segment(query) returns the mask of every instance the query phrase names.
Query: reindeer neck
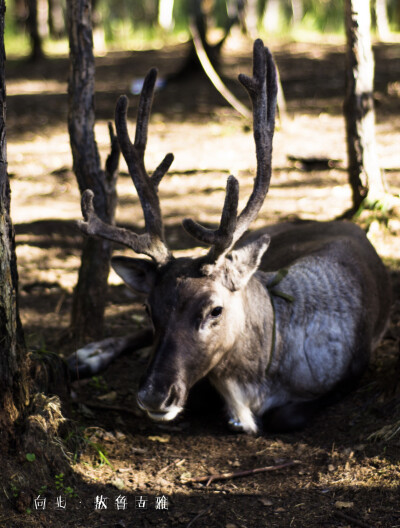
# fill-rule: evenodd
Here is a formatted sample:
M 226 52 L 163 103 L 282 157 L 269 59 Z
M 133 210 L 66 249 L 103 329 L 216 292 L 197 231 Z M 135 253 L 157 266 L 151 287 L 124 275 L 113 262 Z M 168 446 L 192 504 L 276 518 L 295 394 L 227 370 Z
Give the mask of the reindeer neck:
M 243 331 L 238 335 L 234 345 L 230 351 L 215 368 L 212 375 L 218 377 L 225 376 L 229 371 L 229 376 L 240 378 L 244 372 L 255 380 L 263 379 L 270 360 L 274 328 L 274 314 L 270 296 L 262 281 L 255 275 L 242 291 L 243 310 L 244 318 Z

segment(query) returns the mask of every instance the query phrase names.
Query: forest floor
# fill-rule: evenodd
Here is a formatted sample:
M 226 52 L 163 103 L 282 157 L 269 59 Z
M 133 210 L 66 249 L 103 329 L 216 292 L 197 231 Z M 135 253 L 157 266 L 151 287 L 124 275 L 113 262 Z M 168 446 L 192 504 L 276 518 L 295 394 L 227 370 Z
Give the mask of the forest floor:
M 43 456 L 20 452 L 0 461 L 0 528 L 200 527 L 237 528 L 287 527 L 299 528 L 400 527 L 400 432 L 395 434 L 400 425 L 399 345 L 400 341 L 400 218 L 389 218 L 382 212 L 360 219 L 392 274 L 394 301 L 390 327 L 358 389 L 341 402 L 321 413 L 311 425 L 299 433 L 252 436 L 231 433 L 227 428 L 223 409 L 213 404 L 207 408 L 188 410 L 172 424 L 157 425 L 142 415 L 134 402 L 138 380 L 146 365 L 148 350 L 122 357 L 101 376 L 72 383 L 72 393 L 59 387 L 70 431 L 65 443 L 70 469 L 58 468 Z M 35 65 L 9 60 L 7 64 L 8 111 L 7 116 L 8 156 L 12 190 L 12 215 L 15 226 L 20 285 L 20 310 L 29 351 L 45 360 L 54 353 L 68 356 L 78 345 L 67 338 L 73 288 L 77 279 L 82 239 L 73 222 L 80 217 L 80 199 L 71 166 L 67 121 L 67 58 L 58 58 Z M 274 173 L 269 194 L 254 227 L 295 217 L 325 220 L 335 218 L 350 206 L 351 193 L 347 182 L 345 136 L 342 108 L 344 88 L 344 47 L 337 44 L 309 43 L 273 43 L 272 48 L 279 67 L 289 116 L 277 126 L 274 143 Z M 178 82 L 168 82 L 154 102 L 146 160 L 151 171 L 168 151 L 175 154 L 174 164 L 159 188 L 168 242 L 177 255 L 198 252 L 179 224 L 186 215 L 207 222 L 217 222 L 222 207 L 226 177 L 233 172 L 240 180 L 242 202 L 249 194 L 256 165 L 251 126 L 231 109 L 200 72 Z M 152 51 L 112 53 L 97 58 L 96 135 L 103 162 L 108 152 L 107 121 L 113 118 L 116 97 L 121 93 L 129 93 L 133 82 L 143 77 L 150 66 L 158 66 L 162 78 L 178 70 L 185 56 L 185 45 Z M 376 46 L 376 107 L 379 156 L 391 189 L 400 192 L 400 44 Z M 143 308 L 114 274 L 110 275 L 104 336 L 122 335 L 146 324 Z M 224 50 L 222 69 L 226 82 L 247 105 L 246 95 L 235 80 L 238 73 L 251 70 L 251 43 L 231 39 Z M 141 210 L 123 161 L 118 184 L 118 221 L 136 228 L 143 225 Z M 216 473 L 236 472 L 283 464 L 282 469 L 207 483 L 193 483 L 190 479 Z M 302 158 L 325 158 L 329 164 L 306 164 Z M 137 96 L 131 95 L 130 119 L 134 119 Z M 45 509 L 35 508 L 34 499 L 46 498 Z M 107 509 L 95 509 L 95 498 L 104 499 Z M 127 498 L 127 509 L 117 509 L 118 499 Z M 67 501 L 65 509 L 56 507 L 59 496 Z

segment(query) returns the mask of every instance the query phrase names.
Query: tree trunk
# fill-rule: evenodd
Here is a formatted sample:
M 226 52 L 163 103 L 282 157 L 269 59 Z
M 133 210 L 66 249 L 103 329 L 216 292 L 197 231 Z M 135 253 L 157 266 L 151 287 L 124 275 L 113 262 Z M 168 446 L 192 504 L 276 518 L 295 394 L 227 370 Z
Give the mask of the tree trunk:
M 368 196 L 368 201 L 373 201 L 383 194 L 384 188 L 377 152 L 375 134 L 375 118 L 373 94 L 374 62 L 372 51 L 370 33 L 370 2 L 366 0 L 345 0 L 345 21 L 347 42 L 346 61 L 346 90 L 344 104 L 344 111 L 346 126 L 349 180 L 352 189 L 354 210 L 358 209 L 363 200 Z
M 282 8 L 280 0 L 267 0 L 263 18 L 263 26 L 265 30 L 269 33 L 276 34 L 280 30 L 281 26 L 281 19 L 282 15 L 281 10 Z
M 300 23 L 303 17 L 304 13 L 304 9 L 303 0 L 291 0 L 292 16 L 292 21 L 293 25 L 296 25 Z
M 251 39 L 255 39 L 258 34 L 258 4 L 257 0 L 246 0 L 245 5 L 245 24 L 247 32 Z
M 174 4 L 174 0 L 159 0 L 158 11 L 158 23 L 160 27 L 167 31 L 172 30 L 174 25 L 173 12 Z
M 15 249 L 14 232 L 10 216 L 10 190 L 7 169 L 6 138 L 6 111 L 4 28 L 5 6 L 4 0 L 0 0 L 0 448 L 7 444 L 12 436 L 13 424 L 23 413 L 28 402 L 29 392 L 24 340 L 19 317 L 17 296 L 18 282 Z
M 28 14 L 28 8 L 26 0 L 15 0 L 11 6 L 13 18 L 19 31 L 24 31 L 26 28 L 26 22 Z
M 217 44 L 210 45 L 207 39 L 209 17 L 207 11 L 208 4 L 203 0 L 191 0 L 190 7 L 190 19 L 189 26 L 195 28 L 198 35 L 201 40 L 204 50 L 213 67 L 218 71 L 221 57 L 221 49 L 230 31 L 230 27 L 225 29 L 225 34 Z M 203 70 L 203 67 L 198 57 L 195 44 L 192 38 L 192 41 L 187 56 L 180 69 L 175 73 L 171 74 L 168 78 L 168 82 L 178 82 L 185 78 L 190 77 L 195 73 Z
M 375 0 L 375 8 L 376 24 L 377 32 L 378 36 L 381 41 L 386 41 L 390 36 L 390 30 L 388 17 L 387 10 L 387 0 Z
M 102 171 L 100 164 L 100 159 L 94 133 L 95 116 L 94 107 L 94 93 L 95 65 L 93 51 L 91 11 L 91 0 L 69 0 L 68 4 L 68 25 L 70 48 L 69 103 L 68 126 L 75 173 L 81 193 L 86 189 L 90 189 L 95 193 L 94 205 L 98 216 L 107 223 L 113 223 L 116 201 L 116 175 L 118 166 L 119 152 L 116 139 L 112 139 L 112 163 L 107 163 L 107 171 Z M 112 245 L 109 241 L 94 239 L 86 239 L 83 251 L 80 271 L 77 285 L 75 289 L 71 321 L 71 330 L 77 344 L 82 343 L 86 338 L 97 339 L 102 336 L 106 289 Z
M 59 39 L 65 34 L 64 12 L 63 11 L 62 2 L 59 0 L 48 0 L 48 22 L 49 32 L 52 38 Z
M 27 26 L 30 37 L 31 47 L 30 60 L 37 61 L 43 58 L 44 54 L 42 45 L 42 41 L 39 30 L 38 7 L 38 0 L 27 0 L 28 12 L 27 21 Z

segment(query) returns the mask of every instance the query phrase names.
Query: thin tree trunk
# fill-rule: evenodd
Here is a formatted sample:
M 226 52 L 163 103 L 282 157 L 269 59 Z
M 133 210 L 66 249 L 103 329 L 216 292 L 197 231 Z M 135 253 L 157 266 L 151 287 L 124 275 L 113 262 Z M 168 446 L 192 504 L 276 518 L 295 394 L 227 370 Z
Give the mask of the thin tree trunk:
M 304 9 L 303 0 L 291 0 L 292 14 L 292 19 L 293 25 L 296 25 L 300 23 L 303 17 L 304 13 Z
M 265 30 L 269 33 L 277 33 L 281 26 L 281 8 L 282 8 L 280 0 L 267 0 L 263 18 L 263 26 Z
M 64 15 L 63 10 L 62 4 L 60 0 L 48 0 L 48 22 L 49 32 L 51 36 L 56 39 L 60 38 L 64 35 L 65 31 Z
M 26 27 L 26 21 L 28 14 L 28 8 L 26 0 L 15 0 L 12 5 L 11 10 L 12 8 L 12 15 L 15 22 L 18 30 L 24 31 Z
M 346 90 L 344 104 L 344 111 L 346 126 L 349 180 L 353 195 L 353 205 L 356 211 L 368 194 L 368 200 L 372 201 L 382 195 L 384 188 L 377 152 L 375 134 L 375 118 L 373 94 L 374 62 L 372 51 L 370 33 L 370 2 L 366 0 L 345 0 L 345 21 L 347 42 L 346 63 Z
M 113 223 L 116 200 L 116 192 L 115 188 L 119 154 L 115 137 L 112 143 L 112 153 L 113 161 L 106 171 L 102 171 L 94 130 L 95 121 L 94 100 L 95 65 L 93 51 L 91 9 L 91 0 L 69 0 L 68 5 L 68 26 L 70 46 L 69 105 L 68 123 L 74 170 L 81 193 L 86 189 L 90 189 L 95 193 L 94 205 L 98 216 L 107 223 Z M 78 344 L 87 338 L 96 339 L 102 336 L 107 280 L 109 272 L 112 244 L 108 241 L 96 239 L 85 239 L 80 271 L 77 285 L 75 289 L 71 322 L 72 333 Z
M 375 7 L 376 25 L 378 36 L 381 41 L 385 41 L 389 39 L 390 33 L 390 29 L 387 11 L 387 0 L 375 0 Z
M 30 60 L 37 61 L 43 58 L 44 54 L 42 45 L 42 41 L 39 30 L 38 5 L 38 0 L 27 0 L 28 11 L 27 24 L 28 29 L 31 43 L 31 47 Z
M 245 5 L 245 23 L 247 34 L 253 39 L 257 37 L 258 31 L 258 4 L 257 0 L 246 0 Z
M 158 23 L 164 30 L 168 31 L 172 29 L 174 25 L 173 12 L 174 4 L 174 0 L 159 0 L 158 9 Z
M 196 33 L 200 38 L 206 54 L 213 67 L 218 71 L 221 55 L 221 49 L 230 31 L 230 27 L 225 29 L 225 34 L 217 44 L 210 45 L 207 39 L 208 27 L 208 17 L 204 0 L 191 0 L 190 7 L 190 26 L 196 28 Z M 192 38 L 191 45 L 185 61 L 179 71 L 169 76 L 168 82 L 179 82 L 180 80 L 193 75 L 194 72 L 202 71 L 203 67 L 198 57 L 196 47 Z
M 18 290 L 18 279 L 16 263 L 14 232 L 10 216 L 10 190 L 7 169 L 6 136 L 6 112 L 5 67 L 4 30 L 5 4 L 4 0 L 0 0 L 0 448 L 7 444 L 12 436 L 13 423 L 21 416 L 28 402 L 29 392 L 27 377 L 27 361 L 23 335 L 19 317 L 17 296 Z
M 228 20 L 234 20 L 240 29 L 243 34 L 248 34 L 248 31 L 246 23 L 246 0 L 226 0 L 225 5 L 226 3 L 226 9 L 228 16 Z

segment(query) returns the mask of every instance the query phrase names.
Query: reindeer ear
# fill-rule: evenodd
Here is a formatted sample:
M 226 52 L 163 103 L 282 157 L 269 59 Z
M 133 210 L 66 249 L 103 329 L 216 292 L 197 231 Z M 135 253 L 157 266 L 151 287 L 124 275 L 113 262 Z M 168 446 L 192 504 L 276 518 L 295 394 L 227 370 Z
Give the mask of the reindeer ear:
M 114 270 L 124 281 L 128 286 L 138 293 L 149 294 L 154 284 L 157 266 L 152 261 L 148 260 L 125 257 L 120 256 L 111 258 L 111 265 Z
M 270 235 L 264 235 L 236 250 L 232 251 L 230 255 L 225 258 L 224 268 L 226 275 L 227 286 L 233 290 L 238 290 L 244 287 L 258 268 L 261 262 L 261 260 L 270 243 Z

